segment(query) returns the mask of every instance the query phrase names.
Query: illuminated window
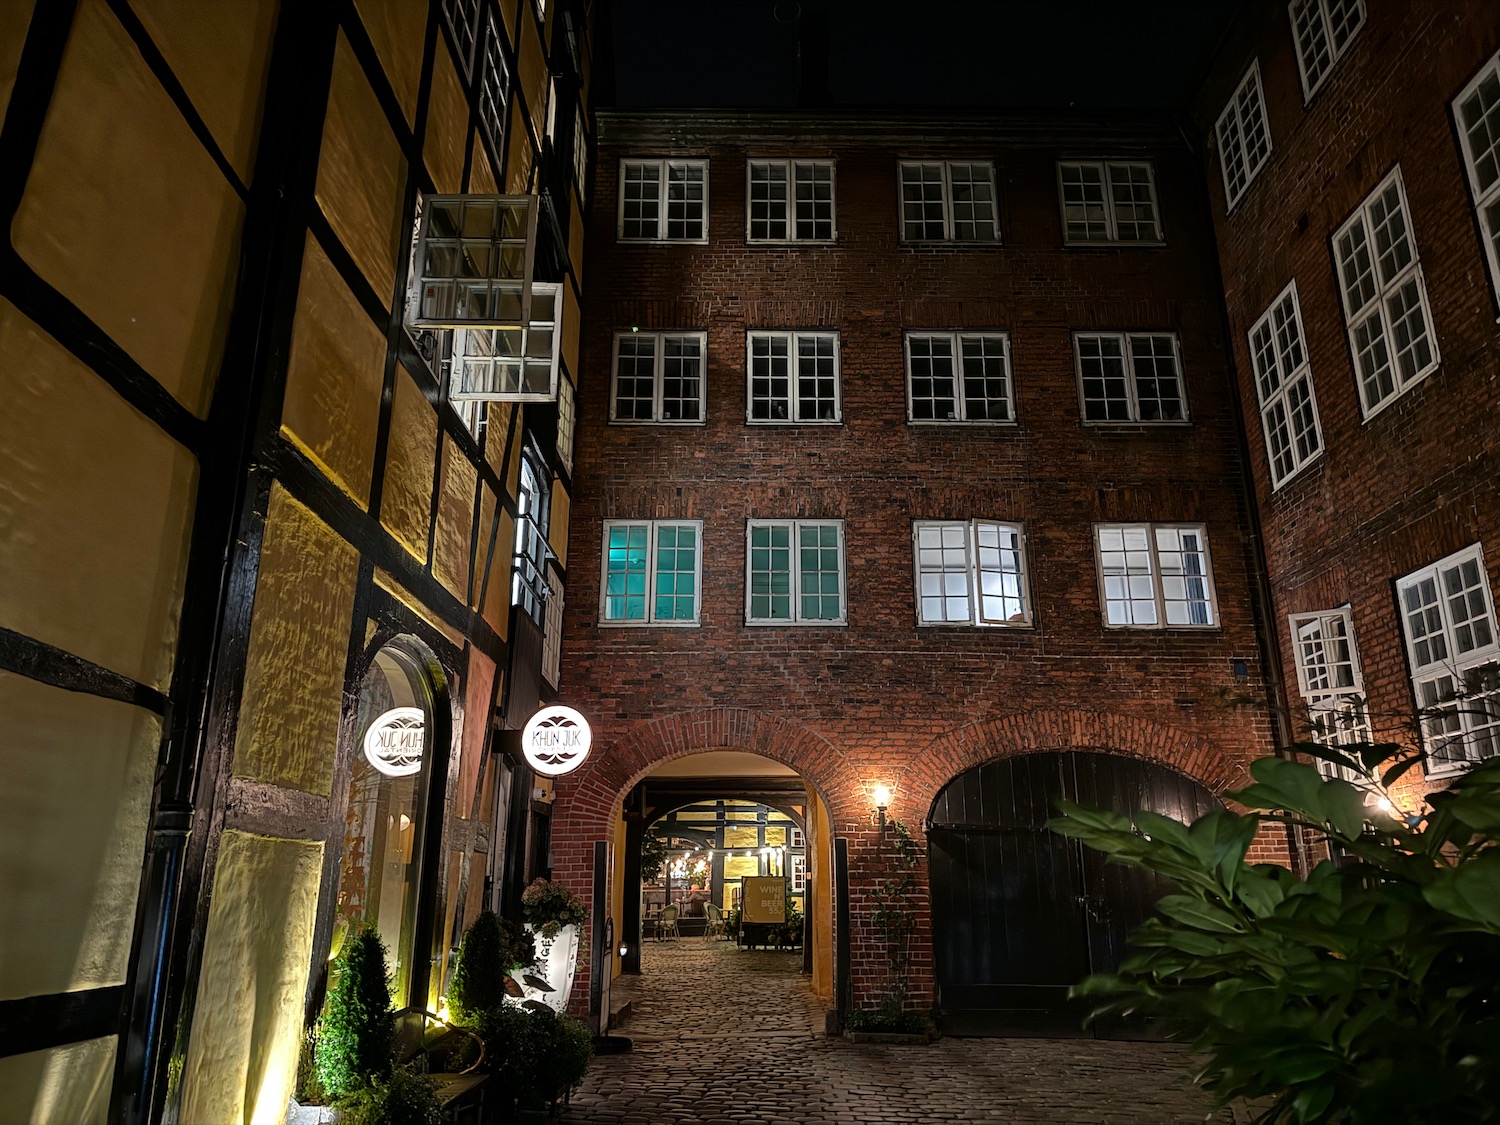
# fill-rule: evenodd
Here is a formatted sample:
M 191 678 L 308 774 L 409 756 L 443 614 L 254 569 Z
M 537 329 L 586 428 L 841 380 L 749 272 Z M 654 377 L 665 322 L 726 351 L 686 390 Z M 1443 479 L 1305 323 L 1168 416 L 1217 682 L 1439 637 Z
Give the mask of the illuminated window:
M 839 337 L 834 332 L 750 332 L 747 337 L 749 376 L 747 386 L 747 421 L 754 422 L 837 423 L 841 420 Z
M 901 241 L 996 242 L 999 238 L 993 163 L 987 162 L 930 161 L 926 162 L 901 162 L 899 171 L 901 191 Z
M 1462 151 L 1482 235 L 1485 256 L 1493 287 L 1500 293 L 1500 55 L 1491 58 L 1463 91 L 1453 101 L 1453 112 L 1458 124 Z
M 1205 529 L 1200 525 L 1130 524 L 1098 524 L 1095 529 L 1105 622 L 1108 626 L 1146 628 L 1208 627 L 1218 624 Z
M 1187 422 L 1188 416 L 1175 336 L 1167 334 L 1075 333 L 1074 343 L 1084 422 L 1095 423 L 1128 422 Z
M 912 422 L 1013 422 L 1008 337 L 1006 333 L 947 333 L 913 332 L 906 335 L 908 417 Z
M 609 521 L 604 523 L 604 553 L 601 596 L 601 621 L 606 624 L 692 626 L 698 625 L 701 566 L 701 521 Z
M 1364 701 L 1362 675 L 1349 608 L 1290 616 L 1289 620 L 1301 694 L 1306 706 L 1314 740 L 1334 746 L 1371 741 L 1371 732 Z M 1369 780 L 1337 764 L 1319 759 L 1316 764 L 1325 775 L 1358 783 Z
M 1258 61 L 1253 62 L 1215 126 L 1228 209 L 1233 209 L 1267 161 L 1271 151 L 1271 138 L 1266 118 Z
M 843 624 L 845 620 L 844 571 L 844 521 L 750 520 L 748 529 L 746 592 L 746 620 L 753 624 Z
M 1151 166 L 1146 163 L 1121 162 L 1067 162 L 1058 165 L 1063 217 L 1064 240 L 1067 244 L 1130 243 L 1157 244 L 1161 239 Z
M 515 528 L 513 559 L 514 564 L 512 602 L 539 624 L 549 592 L 544 576 L 546 563 L 550 555 L 547 539 L 549 516 L 549 481 L 541 458 L 532 446 L 522 456 Z
M 1292 0 L 1288 10 L 1295 38 L 1300 75 L 1305 98 L 1310 99 L 1364 23 L 1366 13 L 1363 0 Z
M 1430 773 L 1442 773 L 1500 754 L 1500 649 L 1490 586 L 1480 547 L 1476 544 L 1398 580 L 1397 591 L 1414 691 L 1419 708 Z
M 561 335 L 558 319 L 562 306 L 558 283 L 537 282 L 532 286 L 531 319 L 521 327 L 460 329 L 453 332 L 450 393 L 451 400 L 549 402 L 557 399 Z
M 918 621 L 922 624 L 966 624 L 980 626 L 1024 626 L 1030 624 L 1031 614 L 1027 592 L 1024 534 L 1020 525 L 978 519 L 966 521 L 916 521 L 913 526 Z
M 1273 486 L 1278 488 L 1321 454 L 1323 447 L 1296 289 L 1294 280 L 1276 299 L 1248 334 L 1261 420 Z
M 834 213 L 834 174 L 832 161 L 752 160 L 747 163 L 747 238 L 751 241 L 832 241 L 836 236 Z
M 616 334 L 614 369 L 610 413 L 611 422 L 702 424 L 705 416 L 705 390 L 704 367 L 707 334 L 701 332 L 687 333 L 631 332 Z
M 707 187 L 707 160 L 656 159 L 652 160 L 625 160 L 621 162 L 621 185 L 618 221 L 618 236 L 621 241 L 706 241 Z
M 1437 368 L 1439 358 L 1424 281 L 1411 226 L 1399 166 L 1388 175 L 1332 238 L 1349 338 L 1355 362 L 1363 414 L 1368 419 Z

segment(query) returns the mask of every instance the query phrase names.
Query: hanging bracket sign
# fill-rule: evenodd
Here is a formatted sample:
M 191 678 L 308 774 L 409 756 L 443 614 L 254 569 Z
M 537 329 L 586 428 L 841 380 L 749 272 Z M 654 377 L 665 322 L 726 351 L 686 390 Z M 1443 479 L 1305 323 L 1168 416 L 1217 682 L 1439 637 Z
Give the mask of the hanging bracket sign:
M 425 738 L 425 713 L 420 707 L 397 707 L 382 714 L 372 723 L 364 738 L 363 747 L 366 758 L 376 770 L 389 776 L 406 776 L 417 773 L 421 769 Z
M 560 776 L 578 769 L 587 758 L 591 745 L 591 729 L 586 719 L 576 710 L 563 706 L 548 706 L 537 712 L 528 722 L 522 731 L 522 749 L 527 762 L 536 772 L 549 776 Z

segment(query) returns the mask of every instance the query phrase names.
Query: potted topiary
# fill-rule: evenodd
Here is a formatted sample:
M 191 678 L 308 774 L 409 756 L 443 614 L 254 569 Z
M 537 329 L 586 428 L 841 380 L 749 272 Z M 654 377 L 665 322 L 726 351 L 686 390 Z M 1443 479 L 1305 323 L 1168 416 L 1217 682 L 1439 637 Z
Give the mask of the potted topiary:
M 523 891 L 522 901 L 527 928 L 536 938 L 537 975 L 548 987 L 542 988 L 524 983 L 526 998 L 541 1002 L 559 1012 L 566 1010 L 577 964 L 582 924 L 588 915 L 583 901 L 562 883 L 538 878 Z
M 484 1013 L 522 994 L 517 976 L 535 967 L 537 957 L 534 936 L 515 922 L 487 910 L 479 915 L 464 934 L 454 966 L 447 994 L 450 1011 L 460 1023 L 475 1026 Z

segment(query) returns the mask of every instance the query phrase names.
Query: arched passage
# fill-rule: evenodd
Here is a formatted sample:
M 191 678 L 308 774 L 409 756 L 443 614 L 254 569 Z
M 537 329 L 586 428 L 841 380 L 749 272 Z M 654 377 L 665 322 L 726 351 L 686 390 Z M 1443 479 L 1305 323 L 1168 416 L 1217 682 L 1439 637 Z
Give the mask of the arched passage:
M 1150 872 L 1106 863 L 1103 855 L 1044 827 L 1060 798 L 1127 813 L 1148 810 L 1189 822 L 1220 804 L 1208 789 L 1165 765 L 1112 754 L 1064 750 L 1015 755 L 973 766 L 946 784 L 935 797 L 929 819 L 928 845 L 937 1018 L 942 1029 L 952 1034 L 1079 1035 L 1085 1012 L 1067 1002 L 1067 989 L 1086 975 L 1118 968 L 1129 932 L 1143 921 L 1169 884 Z M 1093 1027 L 1094 1034 L 1129 1037 L 1141 1031 L 1119 1023 Z

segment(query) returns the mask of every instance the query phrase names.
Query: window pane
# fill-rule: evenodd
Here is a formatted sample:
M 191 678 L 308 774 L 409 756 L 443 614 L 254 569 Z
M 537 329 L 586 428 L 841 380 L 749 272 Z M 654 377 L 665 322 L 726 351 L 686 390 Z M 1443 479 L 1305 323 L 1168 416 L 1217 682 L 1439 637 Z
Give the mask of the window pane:
M 1185 418 L 1181 385 L 1173 340 L 1170 336 L 1155 335 L 1151 336 L 1131 336 L 1129 340 L 1139 419 L 1145 421 L 1177 421 Z
M 753 420 L 789 421 L 790 396 L 789 335 L 755 335 L 750 338 L 750 369 L 751 416 Z
M 654 412 L 655 361 L 656 337 L 649 334 L 633 334 L 619 338 L 615 386 L 614 417 L 619 420 L 652 420 Z
M 944 207 L 943 164 L 902 164 L 901 169 L 902 191 L 902 237 L 907 240 L 941 240 L 945 238 Z
M 1127 390 L 1122 338 L 1115 336 L 1078 336 L 1077 341 L 1078 357 L 1084 402 L 1084 418 L 1090 421 L 1129 421 L 1131 416 L 1129 394 Z
M 1108 241 L 1111 235 L 1106 204 L 1103 167 L 1095 164 L 1062 164 L 1060 169 L 1063 203 L 1064 237 L 1068 241 Z
M 913 335 L 908 339 L 912 419 L 917 420 L 955 420 L 959 417 L 955 388 L 953 347 L 952 337 L 945 335 Z
M 996 335 L 960 336 L 962 360 L 962 415 L 972 421 L 1010 421 L 1011 417 L 1007 345 L 1006 337 Z
M 779 162 L 751 162 L 750 167 L 749 206 L 749 238 L 754 239 L 779 240 L 788 238 L 786 164 Z

